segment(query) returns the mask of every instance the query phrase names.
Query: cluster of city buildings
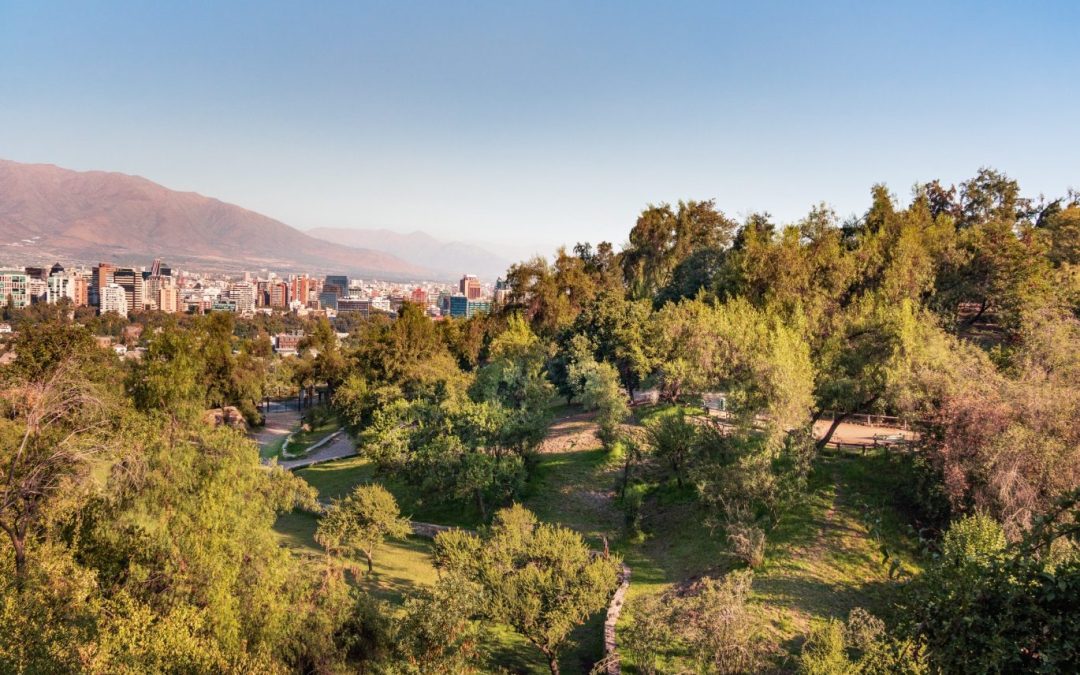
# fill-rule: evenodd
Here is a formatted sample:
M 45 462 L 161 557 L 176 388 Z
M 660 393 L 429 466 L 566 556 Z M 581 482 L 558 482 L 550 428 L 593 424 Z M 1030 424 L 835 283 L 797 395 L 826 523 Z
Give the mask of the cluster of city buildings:
M 74 307 L 93 307 L 103 314 L 110 312 L 125 315 L 146 311 L 201 313 L 212 311 L 228 311 L 243 315 L 279 310 L 305 314 L 317 311 L 329 316 L 354 311 L 364 316 L 379 312 L 394 314 L 406 302 L 420 305 L 431 318 L 469 317 L 490 311 L 493 301 L 500 301 L 508 290 L 501 279 L 493 288 L 485 285 L 474 275 L 465 275 L 456 285 L 433 282 L 409 284 L 351 279 L 343 275 L 328 275 L 322 278 L 301 274 L 291 274 L 283 278 L 270 271 L 263 276 L 246 273 L 229 276 L 175 271 L 157 259 L 149 268 L 121 267 L 103 262 L 90 268 L 67 269 L 58 262 L 51 267 L 27 267 L 19 269 L 0 269 L 0 298 L 19 309 L 38 302 L 55 304 L 66 298 Z

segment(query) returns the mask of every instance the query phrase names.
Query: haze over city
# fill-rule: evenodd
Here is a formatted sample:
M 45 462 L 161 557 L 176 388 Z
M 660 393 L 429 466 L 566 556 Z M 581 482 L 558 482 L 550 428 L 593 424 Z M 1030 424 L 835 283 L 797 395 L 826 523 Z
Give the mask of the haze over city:
M 795 221 L 824 199 L 844 217 L 866 208 L 869 185 L 882 180 L 904 200 L 916 181 L 959 182 L 987 164 L 1010 172 L 1031 194 L 1065 192 L 1080 144 L 1074 121 L 1080 95 L 1074 81 L 1080 65 L 1080 6 L 1073 2 L 1011 3 L 670 3 L 321 3 L 315 8 L 289 3 L 144 3 L 0 2 L 0 159 L 138 174 L 175 190 L 189 190 L 237 204 L 297 227 L 386 228 L 400 232 L 421 230 L 441 239 L 482 242 L 512 260 L 584 239 L 622 242 L 639 211 L 651 202 L 712 198 L 732 217 L 768 209 L 781 222 Z

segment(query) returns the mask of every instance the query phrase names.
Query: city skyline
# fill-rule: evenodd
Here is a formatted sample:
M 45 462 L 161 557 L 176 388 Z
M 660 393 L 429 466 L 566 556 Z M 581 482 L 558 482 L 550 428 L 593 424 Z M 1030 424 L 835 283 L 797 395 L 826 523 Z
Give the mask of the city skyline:
M 526 244 L 510 257 L 580 240 L 621 242 L 639 212 L 649 202 L 713 198 L 732 217 L 767 209 L 782 223 L 796 220 L 823 199 L 843 217 L 866 209 L 870 184 L 883 180 L 903 200 L 916 180 L 959 182 L 989 164 L 1020 180 L 1026 193 L 1056 195 L 1077 184 L 1068 160 L 1080 147 L 1072 120 L 1079 93 L 1066 85 L 1080 61 L 1080 49 L 1070 35 L 1080 8 L 1055 1 L 1028 9 L 968 4 L 887 7 L 837 3 L 810 8 L 772 3 L 736 13 L 723 6 L 686 3 L 662 11 L 635 4 L 488 6 L 332 4 L 298 17 L 286 3 L 175 8 L 138 5 L 84 6 L 62 3 L 12 3 L 0 8 L 0 122 L 8 132 L 0 141 L 0 158 L 135 174 L 247 207 L 304 230 L 321 226 L 420 230 L 452 240 Z

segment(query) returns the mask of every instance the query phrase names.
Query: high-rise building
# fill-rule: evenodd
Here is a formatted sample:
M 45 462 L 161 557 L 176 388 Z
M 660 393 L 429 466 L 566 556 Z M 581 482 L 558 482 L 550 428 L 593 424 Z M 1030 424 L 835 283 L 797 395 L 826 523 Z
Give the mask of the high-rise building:
M 410 293 L 410 301 L 416 304 L 423 306 L 427 306 L 427 293 L 422 287 L 417 287 Z
M 336 308 L 339 313 L 356 312 L 365 317 L 369 316 L 372 308 L 372 303 L 371 299 L 365 298 L 338 298 Z
M 289 296 L 291 300 L 297 300 L 305 305 L 309 302 L 312 288 L 312 280 L 306 274 L 293 277 L 290 281 Z
M 491 308 L 491 302 L 480 300 L 469 300 L 467 304 L 466 313 L 466 317 L 471 317 L 476 315 L 489 313 Z
M 103 314 L 111 312 L 126 316 L 129 308 L 128 292 L 121 286 L 115 283 L 111 283 L 99 290 L 99 313 Z
M 48 286 L 47 282 L 35 276 L 28 276 L 28 281 L 27 290 L 31 303 L 47 302 L 47 298 Z
M 339 297 L 349 295 L 349 280 L 348 276 L 340 275 L 326 275 L 323 287 L 323 293 L 336 291 Z
M 30 305 L 29 278 L 24 270 L 14 269 L 0 270 L 0 301 L 6 303 L 10 300 L 15 308 L 22 308 Z
M 510 291 L 510 287 L 508 281 L 500 278 L 496 282 L 494 292 L 494 301 L 500 303 L 505 303 L 508 298 Z
M 116 266 L 103 262 L 92 269 L 91 282 L 89 293 L 90 304 L 100 306 L 100 295 L 102 290 L 109 284 L 114 283 L 114 274 L 116 270 Z
M 283 308 L 289 305 L 289 285 L 282 281 L 275 280 L 270 283 L 269 290 L 269 307 Z
M 479 279 L 474 275 L 464 275 L 459 283 L 459 292 L 470 300 L 478 300 L 481 296 L 482 291 Z
M 74 273 L 64 273 L 61 267 L 61 272 L 50 274 L 47 284 L 47 302 L 54 305 L 64 298 L 69 299 L 72 303 L 77 305 L 78 292 L 77 285 L 81 277 Z
M 175 286 L 167 285 L 162 285 L 157 290 L 157 308 L 161 311 L 167 313 L 175 313 L 178 311 L 179 299 L 179 291 Z
M 331 290 L 326 290 L 326 288 L 319 294 L 318 299 L 321 308 L 337 309 L 340 295 L 337 291 L 335 286 L 331 285 Z
M 266 307 L 270 306 L 270 287 L 273 282 L 272 280 L 260 279 L 254 282 L 255 288 L 255 303 L 256 307 Z
M 127 313 L 140 312 L 146 310 L 143 275 L 141 271 L 130 268 L 117 268 L 113 274 L 114 283 L 120 286 L 127 293 L 128 304 Z
M 178 299 L 178 291 L 171 276 L 171 270 L 162 263 L 160 259 L 155 259 L 149 271 L 143 273 L 144 283 L 143 294 L 146 308 L 164 311 L 171 313 L 177 311 Z M 169 309 L 162 305 L 163 290 L 171 287 L 175 293 L 165 292 L 164 297 Z
M 239 313 L 253 313 L 256 306 L 256 286 L 248 280 L 231 284 L 228 290 L 228 298 L 235 302 L 235 311 Z
M 77 273 L 75 279 L 75 295 L 74 302 L 76 307 L 84 307 L 89 305 L 89 280 L 85 274 Z
M 469 303 L 468 298 L 464 295 L 459 294 L 459 295 L 450 296 L 448 299 L 448 312 L 449 316 L 457 318 L 462 318 L 467 316 Z

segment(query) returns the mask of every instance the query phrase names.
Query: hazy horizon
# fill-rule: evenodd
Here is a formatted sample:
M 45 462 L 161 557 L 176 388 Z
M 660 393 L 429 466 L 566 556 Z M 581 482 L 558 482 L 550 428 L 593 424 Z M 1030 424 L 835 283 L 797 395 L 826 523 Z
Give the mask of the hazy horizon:
M 176 190 L 194 191 L 251 209 L 296 227 L 380 228 L 509 250 L 545 250 L 582 240 L 622 242 L 646 203 L 711 198 L 732 217 L 767 209 L 781 222 L 795 221 L 823 200 L 843 217 L 866 209 L 871 185 L 883 181 L 903 200 L 917 181 L 958 182 L 991 165 L 1018 179 L 1026 194 L 1058 195 L 1077 184 L 1073 158 L 1080 149 L 1074 122 L 1080 91 L 1068 85 L 1080 64 L 1080 47 L 1071 32 L 1080 22 L 1080 6 L 1058 1 L 1030 7 L 918 4 L 880 8 L 839 2 L 813 8 L 779 3 L 727 8 L 705 2 L 653 8 L 635 4 L 337 4 L 312 9 L 283 3 L 182 7 L 118 3 L 99 7 L 43 2 L 0 5 L 0 158 L 136 174 Z

